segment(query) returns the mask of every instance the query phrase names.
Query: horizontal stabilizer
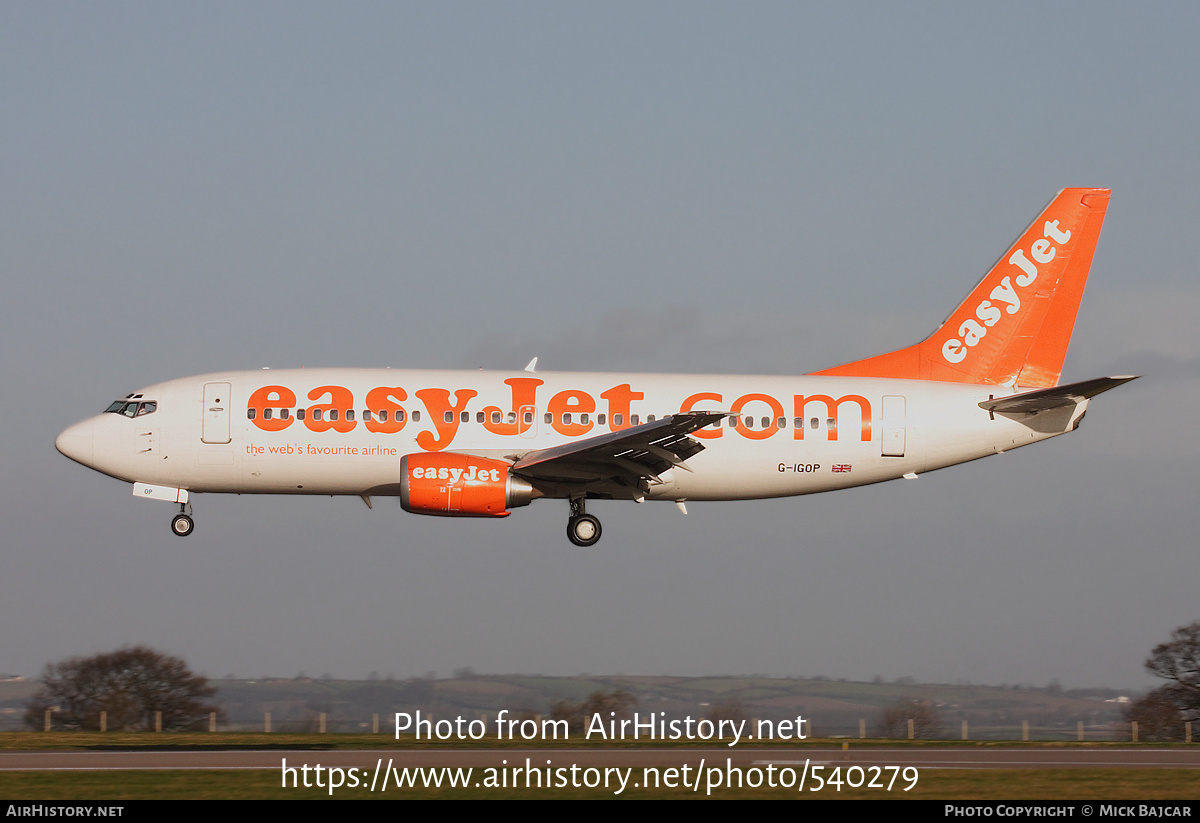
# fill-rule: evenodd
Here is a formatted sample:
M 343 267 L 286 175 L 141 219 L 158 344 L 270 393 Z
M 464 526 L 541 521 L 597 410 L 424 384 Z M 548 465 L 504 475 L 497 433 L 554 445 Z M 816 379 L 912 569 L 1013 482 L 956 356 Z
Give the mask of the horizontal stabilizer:
M 977 404 L 982 408 L 991 412 L 1010 414 L 1035 414 L 1039 412 L 1075 404 L 1138 378 L 1137 375 L 1104 377 L 985 401 Z

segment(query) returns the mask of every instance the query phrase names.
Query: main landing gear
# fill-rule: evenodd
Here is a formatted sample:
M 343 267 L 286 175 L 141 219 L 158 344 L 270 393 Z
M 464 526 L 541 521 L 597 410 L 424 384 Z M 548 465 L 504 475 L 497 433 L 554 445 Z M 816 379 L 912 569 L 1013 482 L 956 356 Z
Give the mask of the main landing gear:
M 182 510 L 171 520 L 171 528 L 173 533 L 184 538 L 194 531 L 194 522 L 192 517 L 185 513 L 185 504 L 180 504 Z
M 571 513 L 567 526 L 567 534 L 572 543 L 581 547 L 590 547 L 598 542 L 602 533 L 601 523 L 597 517 L 585 513 L 585 498 L 571 498 L 569 502 Z

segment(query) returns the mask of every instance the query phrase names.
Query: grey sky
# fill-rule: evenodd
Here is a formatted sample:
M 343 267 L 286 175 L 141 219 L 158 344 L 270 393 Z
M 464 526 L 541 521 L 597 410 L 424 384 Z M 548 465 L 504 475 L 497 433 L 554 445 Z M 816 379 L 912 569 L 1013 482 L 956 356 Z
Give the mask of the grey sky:
M 1196 405 L 1200 398 L 1198 115 L 1200 11 L 1190 4 L 418 3 L 10 3 L 0 6 L 0 360 L 9 400 L 0 479 L 0 671 L 36 675 L 45 661 L 142 642 L 182 656 L 211 676 L 451 672 L 763 673 L 1010 683 L 1145 684 L 1140 663 L 1151 647 L 1197 615 Z M 168 534 L 170 507 L 133 500 L 127 487 L 69 462 L 53 450 L 56 433 L 139 386 L 219 369 L 326 365 L 519 368 L 536 354 L 543 370 L 801 373 L 916 342 L 938 324 L 1057 189 L 1098 185 L 1115 190 L 1064 378 L 1140 372 L 1147 377 L 1096 400 L 1079 432 L 1039 446 L 905 482 L 792 500 L 688 506 L 597 504 L 606 538 L 590 551 L 566 542 L 562 501 L 542 501 L 499 523 L 408 516 L 390 501 L 199 496 L 196 533 L 184 542 Z

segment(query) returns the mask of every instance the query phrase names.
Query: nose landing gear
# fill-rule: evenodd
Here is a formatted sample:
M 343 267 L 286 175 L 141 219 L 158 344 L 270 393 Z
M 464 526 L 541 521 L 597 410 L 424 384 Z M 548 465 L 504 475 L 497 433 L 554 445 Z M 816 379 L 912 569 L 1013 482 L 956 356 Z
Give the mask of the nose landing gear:
M 573 544 L 582 547 L 590 547 L 598 542 L 602 533 L 600 521 L 595 516 L 586 514 L 584 497 L 570 499 L 571 514 L 568 521 L 567 528 L 568 537 Z

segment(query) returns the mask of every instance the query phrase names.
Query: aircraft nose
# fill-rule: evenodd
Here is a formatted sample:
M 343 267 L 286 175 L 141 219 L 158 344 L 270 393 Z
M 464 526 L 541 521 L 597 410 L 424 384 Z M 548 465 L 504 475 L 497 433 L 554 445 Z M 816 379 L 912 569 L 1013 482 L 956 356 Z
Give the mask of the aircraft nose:
M 86 420 L 63 431 L 57 438 L 55 443 L 57 450 L 65 456 L 88 467 L 93 463 L 94 420 Z

